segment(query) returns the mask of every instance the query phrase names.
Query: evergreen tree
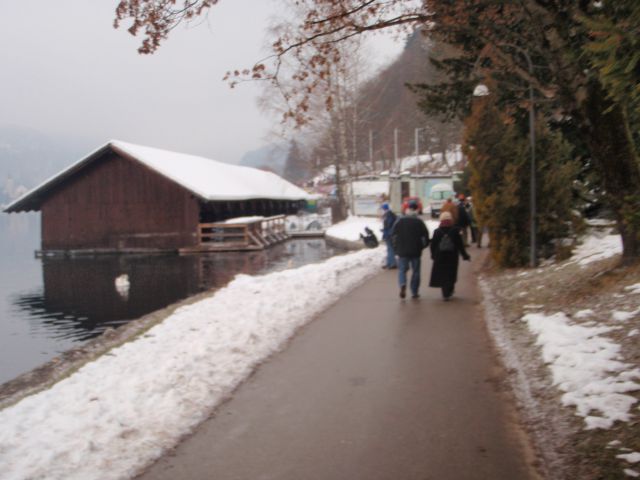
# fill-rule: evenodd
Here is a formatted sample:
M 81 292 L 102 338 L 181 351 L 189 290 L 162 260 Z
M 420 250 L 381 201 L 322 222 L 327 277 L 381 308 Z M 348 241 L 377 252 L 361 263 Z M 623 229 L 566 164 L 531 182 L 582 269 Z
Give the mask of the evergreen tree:
M 292 140 L 286 160 L 283 174 L 284 178 L 296 184 L 300 184 L 308 178 L 309 174 L 309 164 L 299 144 L 296 140 Z
M 637 125 L 638 109 L 626 107 L 638 84 L 640 57 L 633 47 L 637 42 L 637 22 L 623 22 L 625 11 L 631 20 L 637 9 L 637 2 L 622 0 L 624 8 L 613 2 L 547 2 L 525 1 L 516 3 L 474 0 L 463 9 L 462 2 L 437 2 L 432 4 L 434 25 L 429 34 L 458 47 L 457 54 L 435 62 L 448 76 L 446 81 L 437 85 L 422 85 L 423 96 L 422 106 L 427 110 L 464 118 L 469 112 L 472 93 L 478 83 L 494 82 L 493 92 L 502 111 L 516 124 L 525 123 L 529 107 L 528 89 L 535 90 L 536 124 L 559 126 L 569 134 L 587 154 L 581 156 L 586 174 L 599 182 L 598 189 L 617 222 L 623 244 L 623 262 L 631 262 L 640 257 L 640 215 L 634 215 L 640 208 L 640 163 L 638 159 L 638 135 L 634 138 Z M 605 22 L 611 20 L 609 27 L 622 24 L 626 34 L 598 31 L 595 22 Z
M 480 226 L 488 227 L 492 256 L 498 265 L 507 267 L 524 266 L 528 262 L 530 251 L 530 146 L 525 129 L 510 121 L 510 117 L 498 108 L 492 95 L 477 100 L 471 114 L 465 122 L 464 148 L 469 160 L 470 179 L 469 185 L 473 198 L 475 216 Z M 578 163 L 573 160 L 571 147 L 558 132 L 551 132 L 539 121 L 537 132 L 537 199 L 536 232 L 538 252 L 546 256 L 564 253 L 561 240 L 572 234 L 578 221 L 572 213 L 573 199 L 572 184 L 578 173 Z

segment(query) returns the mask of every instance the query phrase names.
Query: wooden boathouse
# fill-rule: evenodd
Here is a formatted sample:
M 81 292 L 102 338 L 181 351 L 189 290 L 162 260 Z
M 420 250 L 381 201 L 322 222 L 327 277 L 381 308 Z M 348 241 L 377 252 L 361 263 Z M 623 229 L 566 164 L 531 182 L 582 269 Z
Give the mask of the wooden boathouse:
M 189 253 L 207 251 L 260 249 L 287 238 L 283 216 L 297 213 L 304 205 L 309 196 L 306 192 L 275 174 L 253 168 L 228 164 L 192 155 L 168 151 L 114 140 L 107 143 L 24 195 L 5 208 L 5 213 L 40 211 L 42 233 L 41 246 L 43 254 L 53 254 L 178 251 Z

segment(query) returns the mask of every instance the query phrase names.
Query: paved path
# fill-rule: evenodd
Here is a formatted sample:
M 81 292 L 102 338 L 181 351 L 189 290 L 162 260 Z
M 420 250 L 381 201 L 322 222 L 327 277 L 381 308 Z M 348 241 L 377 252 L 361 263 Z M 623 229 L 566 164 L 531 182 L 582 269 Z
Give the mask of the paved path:
M 382 271 L 306 326 L 283 351 L 267 362 L 194 434 L 140 477 L 146 480 L 172 479 L 253 480 L 459 480 L 498 479 L 513 480 L 537 478 L 529 464 L 527 449 L 508 402 L 498 390 L 500 372 L 481 317 L 472 267 L 479 262 L 478 250 L 472 248 L 473 264 L 462 262 L 455 300 L 442 302 L 439 291 L 425 286 L 432 263 L 424 257 L 422 296 L 419 300 L 399 300 L 395 271 Z

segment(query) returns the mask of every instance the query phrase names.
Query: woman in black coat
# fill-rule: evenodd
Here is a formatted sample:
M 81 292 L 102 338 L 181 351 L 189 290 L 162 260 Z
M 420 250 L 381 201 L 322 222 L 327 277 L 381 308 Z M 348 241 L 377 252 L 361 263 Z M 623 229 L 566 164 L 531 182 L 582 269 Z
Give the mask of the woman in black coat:
M 463 260 L 470 260 L 470 256 L 466 252 L 459 227 L 453 225 L 452 217 L 450 213 L 445 211 L 440 216 L 440 226 L 435 230 L 430 244 L 431 256 L 433 262 L 429 287 L 442 288 L 443 299 L 448 300 L 454 292 L 454 287 L 457 279 L 458 261 L 458 256 L 462 256 Z

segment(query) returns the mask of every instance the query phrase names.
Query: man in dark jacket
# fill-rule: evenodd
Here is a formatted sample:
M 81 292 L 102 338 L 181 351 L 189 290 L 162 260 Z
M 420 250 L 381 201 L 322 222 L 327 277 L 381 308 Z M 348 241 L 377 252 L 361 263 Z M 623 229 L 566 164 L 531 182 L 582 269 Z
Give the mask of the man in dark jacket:
M 422 250 L 428 246 L 430 241 L 428 229 L 424 223 L 418 216 L 418 204 L 414 201 L 410 201 L 408 207 L 407 214 L 399 218 L 395 223 L 392 229 L 391 234 L 394 250 L 398 258 L 398 268 L 399 266 L 398 278 L 400 289 L 400 298 L 405 298 L 406 294 L 407 276 L 407 271 L 411 268 L 412 272 L 410 286 L 413 299 L 419 297 L 421 259 Z
M 467 247 L 469 246 L 468 239 L 468 233 L 469 227 L 471 223 L 465 204 L 465 195 L 461 193 L 458 198 L 459 200 L 457 207 L 457 217 L 454 221 L 454 223 L 460 230 L 463 240 L 464 246 Z

